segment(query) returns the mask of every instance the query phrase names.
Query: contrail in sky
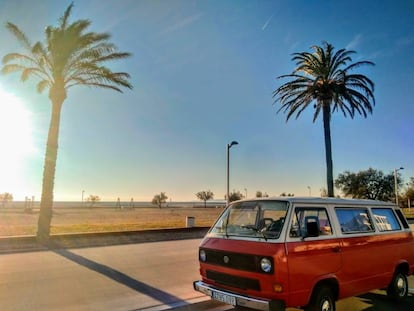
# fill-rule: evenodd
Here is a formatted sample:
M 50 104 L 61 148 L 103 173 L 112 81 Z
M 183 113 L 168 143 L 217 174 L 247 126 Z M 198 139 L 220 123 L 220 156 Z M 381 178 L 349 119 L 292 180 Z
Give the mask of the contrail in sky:
M 274 15 L 273 13 L 270 17 L 265 23 L 262 27 L 262 31 L 264 31 L 265 30 L 272 19 Z

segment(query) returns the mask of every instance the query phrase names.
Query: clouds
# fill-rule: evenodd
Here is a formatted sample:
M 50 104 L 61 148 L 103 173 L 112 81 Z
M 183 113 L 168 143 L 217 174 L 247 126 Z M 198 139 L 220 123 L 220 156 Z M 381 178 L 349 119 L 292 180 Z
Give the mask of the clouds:
M 182 29 L 190 26 L 197 21 L 205 14 L 200 12 L 186 17 L 167 27 L 160 31 L 158 35 L 168 35 L 172 33 Z
M 351 41 L 347 44 L 345 48 L 348 50 L 354 50 L 358 49 L 360 45 L 363 40 L 363 35 L 361 34 L 356 34 Z
M 273 13 L 264 24 L 262 27 L 262 31 L 264 31 L 266 29 L 273 18 L 274 16 L 274 15 Z

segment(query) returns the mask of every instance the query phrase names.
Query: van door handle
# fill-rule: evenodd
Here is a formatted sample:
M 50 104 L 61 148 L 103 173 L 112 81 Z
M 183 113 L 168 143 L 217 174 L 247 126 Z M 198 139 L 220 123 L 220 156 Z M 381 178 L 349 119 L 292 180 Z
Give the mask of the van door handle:
M 341 252 L 341 248 L 338 246 L 335 247 L 331 250 L 336 253 L 337 253 Z

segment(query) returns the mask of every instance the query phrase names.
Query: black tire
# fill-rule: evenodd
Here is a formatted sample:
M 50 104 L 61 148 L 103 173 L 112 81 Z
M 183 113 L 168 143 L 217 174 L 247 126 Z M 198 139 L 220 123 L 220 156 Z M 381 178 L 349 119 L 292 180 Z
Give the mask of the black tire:
M 404 300 L 407 297 L 408 293 L 408 282 L 407 277 L 404 273 L 400 271 L 396 271 L 394 275 L 392 280 L 387 289 L 387 295 L 391 298 L 398 301 Z
M 333 292 L 329 287 L 325 286 L 320 286 L 322 287 L 317 287 L 314 291 L 312 295 L 310 303 L 305 307 L 305 311 L 335 311 L 336 307 L 335 305 L 335 301 Z

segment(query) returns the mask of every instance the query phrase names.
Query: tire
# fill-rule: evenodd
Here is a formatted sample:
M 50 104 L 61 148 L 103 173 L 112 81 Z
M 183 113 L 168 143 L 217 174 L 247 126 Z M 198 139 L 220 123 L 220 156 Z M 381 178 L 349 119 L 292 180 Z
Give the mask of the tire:
M 320 286 L 322 287 L 317 287 L 314 291 L 312 295 L 310 303 L 305 307 L 305 311 L 335 311 L 336 308 L 335 303 L 333 292 L 329 287 L 325 286 Z
M 394 275 L 392 280 L 387 289 L 387 295 L 391 298 L 398 301 L 404 300 L 407 297 L 408 293 L 408 282 L 407 277 L 404 273 L 400 271 L 396 271 Z

